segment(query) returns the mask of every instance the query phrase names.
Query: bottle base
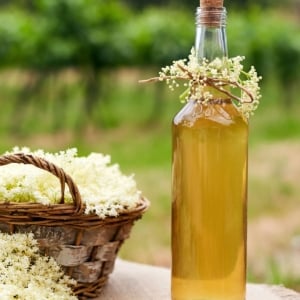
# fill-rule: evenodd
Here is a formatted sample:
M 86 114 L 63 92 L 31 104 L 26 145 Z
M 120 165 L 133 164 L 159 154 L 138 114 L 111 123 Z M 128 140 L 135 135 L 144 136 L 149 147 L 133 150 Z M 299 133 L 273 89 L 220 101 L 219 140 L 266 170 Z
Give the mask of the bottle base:
M 172 300 L 246 300 L 245 293 L 245 287 L 241 284 L 234 284 L 220 280 L 196 280 L 176 278 L 172 277 Z

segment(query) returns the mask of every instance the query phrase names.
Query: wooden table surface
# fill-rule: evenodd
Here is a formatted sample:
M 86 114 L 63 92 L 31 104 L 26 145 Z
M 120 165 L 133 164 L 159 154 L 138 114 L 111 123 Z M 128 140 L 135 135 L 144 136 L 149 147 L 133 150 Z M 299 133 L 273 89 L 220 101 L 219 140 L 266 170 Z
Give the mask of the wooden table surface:
M 93 300 L 170 300 L 170 270 L 165 268 L 151 266 L 125 261 L 118 259 L 116 262 L 115 268 L 109 279 L 108 283 L 99 297 Z M 280 286 L 271 286 L 259 284 L 247 284 L 247 295 L 246 300 L 300 300 L 300 294 Z

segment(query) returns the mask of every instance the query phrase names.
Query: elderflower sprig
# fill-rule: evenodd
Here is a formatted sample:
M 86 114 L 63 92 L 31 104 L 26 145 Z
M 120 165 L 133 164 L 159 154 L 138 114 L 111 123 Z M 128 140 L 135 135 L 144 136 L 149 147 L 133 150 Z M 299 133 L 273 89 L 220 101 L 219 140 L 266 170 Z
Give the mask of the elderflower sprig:
M 207 104 L 213 99 L 211 88 L 227 96 L 235 101 L 241 113 L 247 118 L 255 111 L 259 104 L 259 100 L 261 97 L 259 83 L 262 77 L 258 76 L 253 65 L 248 72 L 244 71 L 241 62 L 246 58 L 241 56 L 230 58 L 217 58 L 211 61 L 205 59 L 199 60 L 193 47 L 188 58 L 174 61 L 172 65 L 164 67 L 159 73 L 159 77 L 151 78 L 147 80 L 141 80 L 140 82 L 144 83 L 158 81 L 165 81 L 171 90 L 180 86 L 179 81 L 181 80 L 186 81 L 183 85 L 187 87 L 186 91 L 182 94 L 181 99 L 185 101 L 195 100 Z M 240 96 L 230 91 L 236 89 L 240 90 Z
M 65 275 L 54 259 L 49 257 L 40 255 L 39 252 L 37 242 L 33 237 L 32 233 L 26 234 L 16 233 L 11 235 L 0 232 L 0 300 L 11 300 L 15 299 L 24 300 L 76 300 L 77 298 L 72 292 L 71 287 L 75 285 L 76 281 Z

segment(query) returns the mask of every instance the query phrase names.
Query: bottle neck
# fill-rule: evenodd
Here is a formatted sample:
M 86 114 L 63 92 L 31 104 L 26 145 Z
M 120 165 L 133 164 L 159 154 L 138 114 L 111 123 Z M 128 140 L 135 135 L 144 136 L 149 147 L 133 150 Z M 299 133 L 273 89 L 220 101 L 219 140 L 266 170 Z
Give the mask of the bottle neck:
M 204 58 L 210 61 L 218 57 L 220 58 L 228 56 L 227 48 L 226 27 L 226 9 L 223 7 L 218 8 L 204 7 L 198 7 L 196 17 L 196 33 L 195 48 L 198 59 L 200 60 Z

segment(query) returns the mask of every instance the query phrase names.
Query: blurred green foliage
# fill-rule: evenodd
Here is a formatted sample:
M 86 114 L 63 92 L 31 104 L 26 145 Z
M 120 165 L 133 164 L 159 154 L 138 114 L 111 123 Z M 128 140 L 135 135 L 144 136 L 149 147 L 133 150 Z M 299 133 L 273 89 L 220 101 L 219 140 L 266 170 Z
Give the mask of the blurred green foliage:
M 35 0 L 26 5 L 27 1 L 13 1 L 8 5 L 3 5 L 0 14 L 0 57 L 1 65 L 8 66 L 12 65 L 38 69 L 57 69 L 69 66 L 81 66 L 90 65 L 96 68 L 111 67 L 123 65 L 160 65 L 186 55 L 193 43 L 194 33 L 194 11 L 167 7 L 156 7 L 146 8 L 141 12 L 132 11 L 120 1 L 108 0 Z M 228 35 L 231 55 L 241 54 L 247 56 L 250 64 L 255 64 L 262 73 L 268 74 L 271 69 L 277 70 L 283 78 L 291 78 L 298 73 L 300 50 L 300 39 L 299 24 L 288 15 L 280 14 L 273 11 L 265 11 L 258 7 L 242 11 L 229 10 Z
M 49 75 L 69 67 L 76 68 L 82 76 L 82 83 L 85 88 L 85 103 L 82 112 L 90 116 L 101 97 L 103 86 L 101 73 L 108 69 L 112 69 L 124 66 L 131 67 L 150 66 L 158 68 L 169 63 L 173 60 L 187 56 L 193 44 L 194 36 L 194 10 L 183 7 L 178 8 L 178 1 L 169 1 L 170 6 L 146 7 L 142 10 L 135 10 L 124 2 L 111 0 L 37 0 L 31 1 L 24 0 L 20 1 L 2 1 L 0 15 L 0 68 L 22 68 L 34 71 L 36 75 L 30 86 L 25 87 L 21 92 L 26 99 L 30 99 L 30 94 L 39 90 Z M 300 38 L 299 23 L 291 11 L 263 9 L 259 6 L 252 6 L 246 10 L 229 10 L 228 35 L 230 56 L 243 55 L 247 57 L 246 66 L 254 65 L 266 80 L 276 78 L 286 92 L 283 98 L 287 108 L 291 107 L 294 100 L 300 77 Z
M 169 64 L 172 59 L 179 59 L 188 55 L 194 40 L 194 21 L 188 13 L 173 9 L 169 9 L 148 8 L 142 13 L 132 17 L 126 25 L 123 30 L 124 35 L 128 38 L 128 41 L 132 48 L 132 59 L 129 64 L 140 65 L 151 65 L 162 66 L 166 64 Z

